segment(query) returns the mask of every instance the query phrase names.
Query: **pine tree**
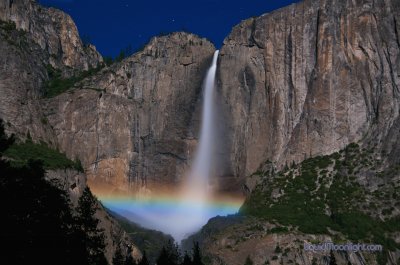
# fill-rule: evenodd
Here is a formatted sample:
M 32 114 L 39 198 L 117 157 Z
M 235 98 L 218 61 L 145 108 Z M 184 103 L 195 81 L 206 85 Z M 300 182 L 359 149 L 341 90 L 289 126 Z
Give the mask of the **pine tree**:
M 178 245 L 173 242 L 170 240 L 169 240 L 166 248 L 168 255 L 168 261 L 169 261 L 168 265 L 179 265 L 180 263 L 181 257 Z
M 165 247 L 163 247 L 157 259 L 156 264 L 159 265 L 168 265 L 169 263 L 169 261 L 168 256 L 169 256 Z
M 146 253 L 147 252 L 143 251 L 143 255 L 142 258 L 138 264 L 139 265 L 150 265 L 150 264 L 146 255 Z
M 195 242 L 193 248 L 193 265 L 204 265 L 204 263 L 202 261 L 202 256 L 201 251 L 199 245 L 199 243 L 197 242 Z
M 185 253 L 182 264 L 180 265 L 192 265 L 193 263 L 192 259 L 191 258 L 186 251 Z
M 254 264 L 249 255 L 247 257 L 244 265 L 253 265 Z
M 86 254 L 87 260 L 89 265 L 100 265 L 107 264 L 107 262 L 104 255 L 105 247 L 103 230 L 98 228 L 99 220 L 93 216 L 98 209 L 97 202 L 95 198 L 87 186 L 79 199 L 77 210 L 78 214 L 78 219 L 77 221 L 80 227 L 81 237 L 86 245 Z
M 180 263 L 181 257 L 178 246 L 175 244 L 170 240 L 169 240 L 166 246 L 163 247 L 157 259 L 157 265 L 179 265 Z

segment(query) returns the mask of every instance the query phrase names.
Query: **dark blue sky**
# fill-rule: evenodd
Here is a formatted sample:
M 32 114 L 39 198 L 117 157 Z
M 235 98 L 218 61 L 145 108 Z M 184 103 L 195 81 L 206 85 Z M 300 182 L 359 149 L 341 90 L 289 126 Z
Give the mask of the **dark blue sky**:
M 298 1 L 298 0 L 205 0 L 198 1 L 192 0 L 104 0 L 38 0 L 42 4 L 59 8 L 71 15 L 78 27 L 81 36 L 88 36 L 90 40 L 97 48 L 103 56 L 116 56 L 121 49 L 131 45 L 134 50 L 146 43 L 150 37 L 163 33 L 184 30 L 195 33 L 212 41 L 218 49 L 221 45 L 223 40 L 229 33 L 234 25 L 238 24 L 242 20 L 253 16 L 257 16 Z

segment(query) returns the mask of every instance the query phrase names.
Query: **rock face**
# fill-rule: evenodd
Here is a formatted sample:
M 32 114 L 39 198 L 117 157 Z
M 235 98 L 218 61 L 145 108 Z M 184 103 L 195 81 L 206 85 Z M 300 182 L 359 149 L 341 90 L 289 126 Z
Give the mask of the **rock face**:
M 301 161 L 308 157 L 335 152 L 350 143 L 362 140 L 373 141 L 394 154 L 400 153 L 394 142 L 397 136 L 394 124 L 398 124 L 400 83 L 399 74 L 399 3 L 395 1 L 311 1 L 307 0 L 259 17 L 246 20 L 239 24 L 225 40 L 220 55 L 218 70 L 218 89 L 220 98 L 222 118 L 225 124 L 225 147 L 220 150 L 221 156 L 230 158 L 221 176 L 247 177 L 258 169 L 268 159 L 277 167 Z M 202 79 L 214 49 L 211 43 L 189 34 L 179 33 L 153 39 L 143 51 L 79 84 L 74 91 L 46 102 L 48 119 L 55 130 L 60 147 L 71 157 L 78 157 L 83 161 L 91 179 L 98 184 L 106 182 L 120 188 L 131 182 L 137 186 L 159 186 L 165 184 L 174 184 L 182 178 L 195 145 L 198 128 L 198 104 Z M 222 189 L 233 185 L 237 189 L 240 185 L 228 178 L 221 181 Z
M 224 103 L 225 114 L 230 122 L 229 127 L 229 151 L 226 155 L 231 156 L 231 174 L 237 176 L 247 176 L 257 170 L 263 161 L 270 160 L 279 168 L 287 163 L 298 162 L 307 157 L 331 153 L 344 147 L 349 143 L 361 140 L 375 142 L 381 146 L 385 142 L 393 124 L 398 124 L 400 91 L 400 3 L 394 0 L 384 1 L 315 1 L 307 0 L 268 14 L 246 20 L 234 28 L 232 32 L 225 40 L 221 52 L 219 71 L 219 90 Z M 398 130 L 392 129 L 391 143 L 396 141 Z M 390 152 L 397 152 L 391 144 L 387 144 Z
M 375 209 L 358 207 L 368 215 L 375 218 L 371 223 L 391 220 L 382 209 L 394 202 L 391 218 L 398 218 L 398 199 L 390 197 L 392 187 L 397 190 L 399 186 L 399 172 L 390 168 L 398 166 L 400 150 L 399 139 L 400 117 L 399 113 L 400 93 L 400 1 L 363 1 L 307 0 L 262 16 L 246 20 L 239 24 L 225 40 L 220 55 L 218 78 L 218 90 L 223 101 L 223 109 L 228 125 L 228 147 L 224 155 L 231 156 L 230 175 L 244 177 L 255 174 L 245 182 L 249 191 L 256 189 L 250 198 L 267 198 L 267 190 L 277 205 L 285 205 L 290 184 L 299 178 L 294 175 L 284 175 L 278 187 L 271 187 L 269 179 L 278 179 L 277 169 L 283 169 L 286 164 L 298 163 L 306 158 L 333 153 L 342 149 L 350 143 L 358 142 L 366 151 L 369 146 L 374 166 L 361 165 L 357 172 L 347 171 L 365 191 L 362 203 L 376 202 L 380 205 Z M 255 264 L 328 264 L 331 260 L 330 253 L 312 253 L 304 251 L 303 243 L 338 240 L 334 230 L 318 236 L 300 232 L 289 219 L 286 231 L 272 228 L 267 221 L 281 222 L 272 218 L 251 218 L 244 221 L 231 223 L 236 217 L 211 220 L 196 236 L 201 241 L 212 264 L 244 264 L 247 255 L 251 256 Z M 339 252 L 332 252 L 338 264 L 399 264 L 398 246 L 390 250 L 386 250 L 387 260 L 381 261 L 382 254 Z M 275 209 L 260 199 L 257 210 L 273 213 Z M 398 229 L 389 235 L 394 241 L 399 242 Z M 370 199 L 372 192 L 390 200 Z M 314 193 L 309 196 L 315 205 L 319 197 Z M 324 215 L 334 218 L 334 211 L 329 210 Z M 340 179 L 341 172 L 330 176 L 335 180 Z M 358 164 L 346 157 L 345 161 L 353 166 Z M 296 192 L 301 193 L 306 184 L 302 183 Z M 348 201 L 355 203 L 358 197 L 352 195 Z M 310 220 L 316 217 L 308 210 Z M 323 176 L 321 180 L 327 181 L 329 177 Z M 266 171 L 275 172 L 267 176 Z M 348 206 L 347 211 L 355 211 Z M 335 195 L 342 198 L 338 191 Z
M 204 254 L 209 263 L 213 265 L 244 265 L 248 256 L 256 264 L 269 264 L 273 265 L 286 264 L 297 264 L 301 265 L 322 264 L 329 264 L 332 255 L 334 256 L 337 264 L 350 264 L 355 265 L 372 264 L 377 265 L 376 257 L 376 253 L 371 252 L 333 251 L 332 254 L 328 251 L 308 251 L 304 249 L 305 245 L 315 244 L 315 242 L 335 242 L 332 236 L 324 235 L 314 235 L 304 234 L 297 232 L 273 232 L 280 230 L 273 224 L 267 223 L 254 218 L 234 217 L 215 217 L 209 221 L 207 225 L 197 234 L 188 238 L 184 243 L 184 249 L 190 250 L 193 241 L 198 241 L 203 248 Z M 398 257 L 393 253 L 393 261 Z M 391 262 L 387 264 L 397 264 Z
M 56 9 L 42 7 L 34 1 L 26 0 L 20 1 L 0 0 L 0 9 L 1 34 L 0 41 L 0 61 L 2 68 L 0 75 L 0 99 L 2 103 L 0 107 L 0 116 L 8 123 L 7 130 L 14 133 L 23 138 L 29 132 L 33 140 L 42 140 L 55 146 L 56 140 L 53 133 L 42 112 L 39 100 L 43 92 L 43 83 L 49 78 L 46 69 L 47 65 L 51 65 L 55 68 L 61 70 L 64 76 L 69 76 L 77 72 L 98 66 L 103 61 L 101 56 L 92 45 L 85 46 L 80 39 L 76 26 L 68 15 Z
M 1 66 L 0 77 L 0 116 L 6 123 L 6 128 L 8 132 L 15 133 L 22 138 L 26 136 L 28 131 L 32 138 L 36 140 L 40 139 L 49 142 L 55 143 L 55 138 L 51 130 L 50 126 L 44 123 L 44 117 L 39 104 L 38 100 L 43 82 L 46 76 L 45 68 L 47 56 L 39 46 L 31 40 L 26 32 L 16 30 L 11 24 L 2 22 L 0 28 L 0 62 Z
M 223 176 L 245 177 L 258 170 L 264 161 L 271 160 L 278 168 L 311 156 L 331 153 L 359 140 L 374 141 L 388 153 L 393 153 L 393 163 L 398 162 L 400 148 L 397 144 L 399 123 L 399 67 L 400 63 L 399 48 L 399 1 L 315 1 L 307 0 L 262 16 L 246 20 L 236 26 L 226 39 L 220 53 L 218 72 L 218 89 L 221 102 L 222 118 L 227 128 L 223 137 L 227 142 L 220 155 L 229 158 Z M 4 1 L 0 1 L 0 20 L 14 22 L 17 29 L 10 31 L 2 27 L 0 62 L 4 69 L 0 74 L 1 101 L 0 116 L 10 123 L 7 130 L 24 136 L 29 131 L 33 138 L 56 144 L 71 158 L 77 157 L 82 160 L 91 180 L 97 184 L 106 183 L 125 189 L 129 183 L 137 187 L 174 184 L 182 178 L 195 147 L 199 121 L 198 111 L 202 80 L 215 48 L 211 43 L 192 34 L 180 33 L 154 38 L 142 51 L 80 83 L 74 89 L 55 98 L 38 103 L 44 81 L 48 78 L 45 68 L 49 64 L 62 71 L 64 76 L 99 65 L 103 61 L 93 46 L 85 46 L 80 39 L 75 25 L 69 16 L 55 9 L 41 7 L 33 1 Z M 42 102 L 46 107 L 43 115 Z
M 202 81 L 215 49 L 211 43 L 192 34 L 182 33 L 174 33 L 167 36 L 153 38 L 143 51 L 139 52 L 122 62 L 105 69 L 96 75 L 82 82 L 69 92 L 46 101 L 46 115 L 56 134 L 60 147 L 69 157 L 79 157 L 83 163 L 93 185 L 110 184 L 118 188 L 127 189 L 130 184 L 136 187 L 158 187 L 166 184 L 173 185 L 182 177 L 195 144 L 198 122 L 198 111 L 196 111 L 201 93 Z
M 15 23 L 17 29 L 28 32 L 33 40 L 45 51 L 51 56 L 50 63 L 58 68 L 63 66 L 67 66 L 77 70 L 86 70 L 90 68 L 97 67 L 102 58 L 93 45 L 85 46 L 82 42 L 75 24 L 69 15 L 57 9 L 51 8 L 45 8 L 37 4 L 36 1 L 30 0 L 15 1 L 11 0 L 0 0 L 0 20 L 7 21 L 11 21 Z
M 93 46 L 85 46 L 80 39 L 75 25 L 69 16 L 59 10 L 41 7 L 33 1 L 25 0 L 20 1 L 0 0 L 0 118 L 4 120 L 8 133 L 15 133 L 18 139 L 23 139 L 29 134 L 34 141 L 44 141 L 54 147 L 58 145 L 54 132 L 43 113 L 40 100 L 43 94 L 43 84 L 48 79 L 47 66 L 51 65 L 62 72 L 63 76 L 68 76 L 97 66 L 102 63 L 102 58 Z M 106 256 L 110 264 L 118 243 L 122 249 L 127 249 L 127 245 L 132 242 L 115 220 L 111 218 L 99 203 L 100 208 L 96 214 L 100 221 L 100 226 L 105 230 Z M 60 170 L 47 172 L 47 179 L 68 192 L 72 203 L 76 206 L 79 198 L 86 185 L 86 175 L 70 170 Z M 140 251 L 133 245 L 133 254 L 135 258 L 140 258 Z

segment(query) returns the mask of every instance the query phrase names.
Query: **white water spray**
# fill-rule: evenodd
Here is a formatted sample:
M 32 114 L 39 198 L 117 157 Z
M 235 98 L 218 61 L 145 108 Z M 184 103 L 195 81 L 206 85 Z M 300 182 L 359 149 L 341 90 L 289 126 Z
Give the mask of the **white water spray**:
M 184 186 L 183 193 L 180 199 L 180 204 L 177 208 L 179 213 L 183 209 L 192 209 L 186 212 L 185 216 L 178 222 L 179 226 L 178 233 L 172 235 L 179 241 L 202 227 L 208 220 L 211 216 L 207 205 L 210 194 L 209 191 L 209 180 L 213 173 L 215 137 L 215 115 L 214 111 L 215 107 L 215 79 L 217 67 L 217 62 L 219 51 L 214 52 L 212 63 L 207 73 L 203 86 L 203 101 L 202 120 L 199 139 L 199 143 L 191 169 L 190 173 Z
M 108 203 L 103 200 L 103 203 L 111 209 L 133 221 L 137 222 L 145 227 L 162 231 L 173 236 L 176 241 L 179 242 L 186 237 L 200 229 L 211 218 L 218 215 L 224 215 L 236 213 L 240 206 L 233 207 L 217 205 L 213 205 L 212 199 L 212 195 L 209 189 L 209 182 L 214 173 L 215 158 L 213 154 L 216 145 L 215 102 L 215 79 L 217 67 L 217 62 L 219 51 L 215 51 L 212 63 L 207 73 L 203 86 L 203 99 L 202 120 L 199 138 L 199 143 L 190 172 L 183 188 L 183 192 L 177 197 L 175 201 L 167 201 L 131 202 L 127 203 L 119 202 L 112 202 Z
M 208 195 L 209 180 L 213 173 L 214 151 L 216 134 L 215 127 L 215 97 L 214 95 L 215 79 L 217 67 L 217 62 L 219 51 L 217 50 L 214 54 L 212 63 L 207 73 L 205 81 L 203 85 L 204 96 L 203 101 L 202 121 L 198 147 L 189 177 L 186 189 L 187 194 L 190 194 L 190 198 L 194 198 L 204 203 L 206 202 Z

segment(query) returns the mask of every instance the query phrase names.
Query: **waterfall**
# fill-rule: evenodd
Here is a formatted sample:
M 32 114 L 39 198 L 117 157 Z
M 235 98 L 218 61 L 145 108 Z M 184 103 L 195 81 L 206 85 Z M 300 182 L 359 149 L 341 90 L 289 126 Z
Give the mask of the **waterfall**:
M 103 203 L 112 210 L 131 220 L 138 223 L 147 228 L 159 230 L 172 235 L 177 242 L 179 242 L 193 233 L 199 230 L 209 219 L 218 215 L 222 216 L 237 213 L 242 202 L 213 197 L 209 189 L 210 178 L 214 176 L 215 156 L 216 136 L 217 132 L 216 127 L 215 79 L 217 67 L 218 51 L 216 51 L 213 57 L 212 63 L 208 71 L 203 84 L 203 96 L 202 117 L 198 146 L 196 151 L 191 169 L 182 187 L 182 191 L 175 194 L 169 197 L 163 197 L 162 194 L 154 194 L 150 200 L 126 199 L 122 200 L 102 199 Z
M 213 173 L 214 151 L 216 134 L 215 127 L 215 97 L 214 95 L 215 79 L 217 67 L 217 62 L 219 51 L 217 50 L 214 54 L 212 63 L 207 73 L 203 86 L 203 99 L 202 120 L 198 148 L 195 155 L 195 159 L 190 172 L 186 191 L 190 194 L 191 198 L 195 197 L 199 200 L 207 200 L 209 180 Z

